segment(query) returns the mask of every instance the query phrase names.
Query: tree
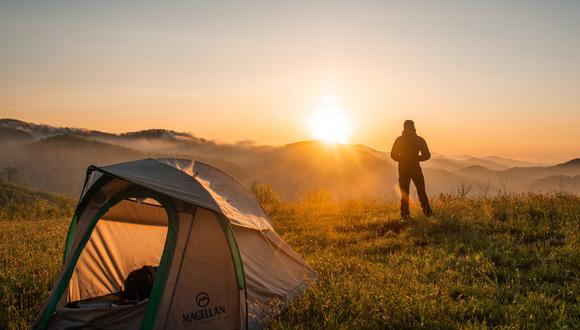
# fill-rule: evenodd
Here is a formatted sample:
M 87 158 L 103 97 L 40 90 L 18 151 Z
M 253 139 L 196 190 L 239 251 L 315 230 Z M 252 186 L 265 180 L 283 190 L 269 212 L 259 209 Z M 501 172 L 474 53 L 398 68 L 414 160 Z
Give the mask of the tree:
M 280 202 L 280 197 L 276 192 L 271 185 L 267 184 L 254 182 L 251 187 L 251 191 L 256 197 L 259 202 L 264 206 L 273 207 L 277 206 Z
M 11 167 L 5 167 L 2 174 L 2 179 L 7 182 L 10 183 L 18 183 L 22 180 L 20 180 L 20 176 L 18 171 L 17 168 Z

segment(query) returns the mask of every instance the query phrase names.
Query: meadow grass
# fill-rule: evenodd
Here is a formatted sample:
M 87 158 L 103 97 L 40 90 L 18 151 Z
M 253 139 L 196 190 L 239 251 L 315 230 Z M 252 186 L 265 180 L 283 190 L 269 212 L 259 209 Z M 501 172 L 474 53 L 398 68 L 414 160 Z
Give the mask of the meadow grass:
M 433 198 L 434 218 L 417 217 L 403 222 L 398 215 L 398 203 L 368 200 L 334 201 L 323 196 L 312 195 L 299 202 L 265 204 L 277 231 L 319 274 L 319 280 L 300 298 L 292 302 L 282 313 L 267 324 L 267 328 L 278 329 L 312 328 L 319 329 L 399 328 L 504 328 L 571 329 L 580 328 L 580 197 L 566 194 L 538 195 L 527 194 L 468 199 L 449 196 Z M 66 231 L 68 227 L 68 220 L 0 221 L 0 325 L 9 328 L 25 328 L 33 321 L 60 269 Z M 418 214 L 418 206 L 413 204 L 413 214 Z
M 69 223 L 68 219 L 60 219 L 58 220 L 40 220 L 0 221 L 0 328 L 13 329 L 28 329 L 35 318 L 54 283 L 62 265 L 64 242 Z
M 71 217 L 77 201 L 69 197 L 38 190 L 18 184 L 11 183 L 0 180 L 0 220 L 9 220 L 50 219 L 67 217 Z
M 330 329 L 391 328 L 421 328 L 425 329 L 458 328 L 499 328 L 580 329 L 580 230 L 580 197 L 565 194 L 531 195 L 503 195 L 492 198 L 467 199 L 450 196 L 441 196 L 433 200 L 435 216 L 431 218 L 420 216 L 403 222 L 398 215 L 398 204 L 379 201 L 359 201 L 282 204 L 270 210 L 275 226 L 283 238 L 294 248 L 319 272 L 320 278 L 317 283 L 268 325 L 272 329 L 321 328 Z M 420 212 L 415 204 L 415 214 Z

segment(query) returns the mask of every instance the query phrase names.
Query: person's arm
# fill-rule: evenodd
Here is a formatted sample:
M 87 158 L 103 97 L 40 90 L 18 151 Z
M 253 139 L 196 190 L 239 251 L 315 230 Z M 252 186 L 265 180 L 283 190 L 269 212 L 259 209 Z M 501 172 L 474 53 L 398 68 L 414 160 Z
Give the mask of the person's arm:
M 400 145 L 399 138 L 397 138 L 394 143 L 391 150 L 390 155 L 391 158 L 395 161 L 400 161 Z
M 431 158 L 431 154 L 427 145 L 426 141 L 422 138 L 420 140 L 420 146 L 419 144 L 420 152 L 419 161 L 426 161 L 430 159 Z

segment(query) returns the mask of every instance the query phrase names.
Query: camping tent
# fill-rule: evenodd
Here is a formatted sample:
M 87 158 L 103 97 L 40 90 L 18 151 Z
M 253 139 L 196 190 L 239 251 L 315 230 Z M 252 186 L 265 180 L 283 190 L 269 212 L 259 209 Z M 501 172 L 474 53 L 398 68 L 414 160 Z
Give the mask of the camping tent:
M 73 217 L 66 242 L 63 270 L 35 323 L 34 328 L 137 328 L 154 329 L 209 328 L 229 329 L 260 328 L 267 316 L 283 307 L 288 300 L 302 292 L 317 276 L 310 266 L 277 235 L 265 213 L 251 193 L 232 177 L 215 168 L 200 162 L 180 159 L 147 159 L 101 167 L 89 166 L 81 198 Z M 144 266 L 157 267 L 149 298 L 129 304 L 118 299 L 128 274 Z

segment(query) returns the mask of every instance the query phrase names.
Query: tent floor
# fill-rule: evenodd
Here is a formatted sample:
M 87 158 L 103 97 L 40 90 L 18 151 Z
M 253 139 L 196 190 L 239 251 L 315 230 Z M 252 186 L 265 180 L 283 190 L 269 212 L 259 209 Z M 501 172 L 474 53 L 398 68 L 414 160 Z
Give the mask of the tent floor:
M 96 308 L 100 307 L 104 308 L 109 307 L 123 305 L 132 305 L 138 302 L 130 303 L 124 303 L 120 292 L 116 293 L 112 293 L 107 295 L 95 297 L 90 298 L 79 301 L 69 303 L 64 307 L 69 308 Z

